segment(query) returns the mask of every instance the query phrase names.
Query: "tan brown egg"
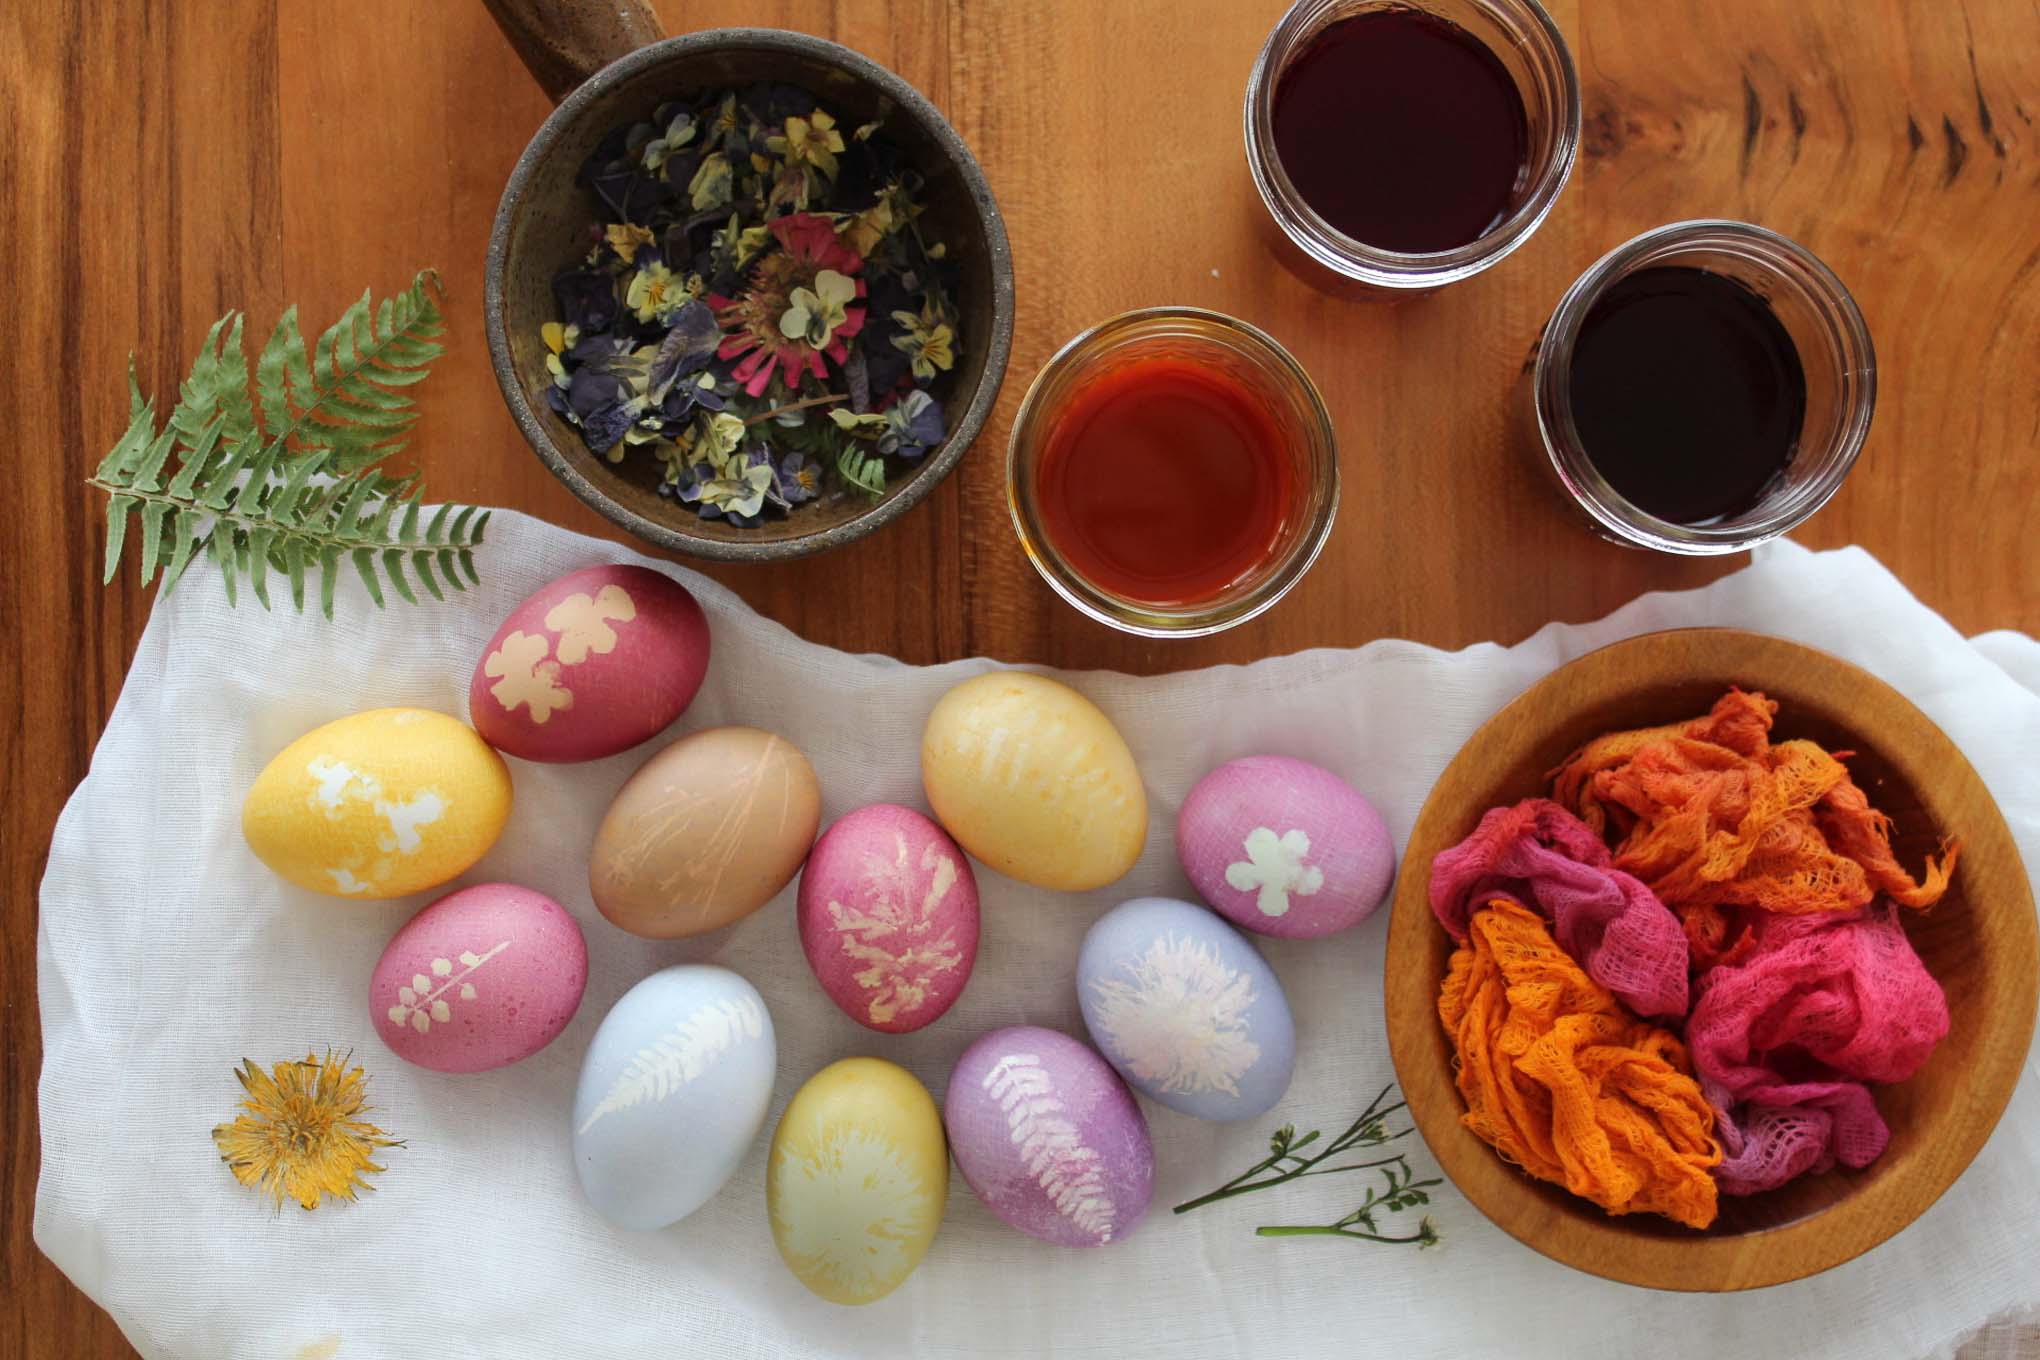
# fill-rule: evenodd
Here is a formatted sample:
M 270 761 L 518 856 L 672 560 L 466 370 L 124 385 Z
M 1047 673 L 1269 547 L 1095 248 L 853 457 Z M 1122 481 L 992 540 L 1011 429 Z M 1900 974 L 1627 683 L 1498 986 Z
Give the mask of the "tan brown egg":
M 731 725 L 693 733 L 664 748 L 633 775 L 618 792 L 598 829 L 590 861 L 590 887 L 597 908 L 615 925 L 646 938 L 682 938 L 718 929 L 748 915 L 780 892 L 797 873 L 815 839 L 820 813 L 819 787 L 811 766 L 799 750 L 775 733 Z

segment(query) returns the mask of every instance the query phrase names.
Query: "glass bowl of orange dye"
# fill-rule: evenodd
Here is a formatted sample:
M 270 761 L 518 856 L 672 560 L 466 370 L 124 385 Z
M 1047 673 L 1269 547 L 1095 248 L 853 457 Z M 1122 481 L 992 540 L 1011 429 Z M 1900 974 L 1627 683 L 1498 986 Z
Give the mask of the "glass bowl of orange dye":
M 1667 1290 L 1716 1292 L 1761 1287 L 1807 1277 L 1849 1260 L 1903 1230 L 1952 1185 L 1982 1147 L 2011 1097 L 2031 1043 L 2040 984 L 2040 939 L 2030 882 L 2004 818 L 1959 748 L 1915 706 L 1874 676 L 1834 657 L 1785 640 L 1726 629 L 1687 629 L 1636 637 L 1579 658 L 1532 686 L 1476 732 L 1438 780 L 1409 838 L 1392 910 L 1386 961 L 1386 1020 L 1396 1072 L 1413 1118 L 1444 1172 L 1473 1204 L 1505 1231 L 1554 1260 L 1609 1279 Z M 1554 777 L 1597 738 L 1696 719 L 1736 692 L 1759 693 L 1776 705 L 1768 742 L 1810 744 L 1845 761 L 1848 782 L 1883 816 L 1867 822 L 1930 907 L 1872 906 L 1904 930 L 1899 952 L 1915 956 L 1946 1001 L 1946 1033 L 1905 1080 L 1869 1087 L 1889 1140 L 1867 1165 L 1815 1170 L 1758 1193 L 1722 1193 L 1690 1227 L 1661 1212 L 1613 1213 L 1501 1156 L 1469 1116 L 1464 1027 L 1449 1032 L 1440 1012 L 1458 1022 L 1463 1005 L 1442 995 L 1456 952 L 1479 961 L 1441 926 L 1430 899 L 1433 862 L 1474 833 L 1489 810 L 1554 795 Z M 1625 810 L 1605 830 L 1619 865 L 1636 828 Z M 1683 926 L 1698 959 L 1703 944 L 1691 918 Z M 1705 1004 L 1712 973 L 1698 976 L 1695 994 Z M 1664 1050 L 1675 1064 L 1691 1062 L 1681 1047 Z M 1822 1074 L 1793 1070 L 1793 1082 Z

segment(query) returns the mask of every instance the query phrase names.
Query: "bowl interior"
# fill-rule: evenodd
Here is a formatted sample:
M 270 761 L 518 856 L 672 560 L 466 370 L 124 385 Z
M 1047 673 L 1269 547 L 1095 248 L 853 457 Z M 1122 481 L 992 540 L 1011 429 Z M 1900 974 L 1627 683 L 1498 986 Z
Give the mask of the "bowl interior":
M 804 36 L 761 30 L 732 30 L 666 40 L 616 62 L 571 96 L 540 131 L 506 191 L 490 266 L 501 297 L 490 323 L 506 397 L 535 448 L 576 494 L 613 520 L 667 547 L 714 557 L 794 556 L 846 539 L 845 526 L 902 510 L 938 483 L 974 437 L 998 392 L 1010 330 L 1010 265 L 1003 231 L 981 177 L 938 113 L 915 95 L 912 105 L 884 87 L 894 78 L 856 54 Z M 609 464 L 540 398 L 548 380 L 540 326 L 557 318 L 551 280 L 583 257 L 599 207 L 575 177 L 597 143 L 616 126 L 646 120 L 666 100 L 765 81 L 798 85 L 811 91 L 847 127 L 883 118 L 884 130 L 925 178 L 926 224 L 948 247 L 960 270 L 956 299 L 961 350 L 956 367 L 935 390 L 950 424 L 949 438 L 908 471 L 891 459 L 892 480 L 881 504 L 858 492 L 834 493 L 747 530 L 699 518 L 692 510 L 656 493 L 661 466 L 647 455 Z M 512 376 L 500 369 L 505 350 Z
M 1671 1289 L 1730 1290 L 1799 1278 L 1848 1259 L 1903 1228 L 1955 1179 L 1981 1146 L 2015 1086 L 2032 1033 L 2040 952 L 2030 889 L 2010 833 L 1973 769 L 1945 735 L 1898 693 L 1848 663 L 1782 640 L 1725 630 L 1697 629 L 1639 637 L 1581 658 L 1532 687 L 1477 732 L 1440 778 L 1412 833 L 1396 892 L 1387 965 L 1388 1024 L 1396 1068 L 1421 1133 L 1460 1190 L 1501 1227 L 1547 1255 L 1609 1278 Z M 1431 858 L 1469 833 L 1487 808 L 1550 792 L 1547 773 L 1577 747 L 1598 734 L 1699 716 L 1731 685 L 1762 690 L 1781 705 L 1773 739 L 1804 737 L 1840 752 L 1873 804 L 1894 818 L 1893 843 L 1901 862 L 1915 873 L 1945 833 L 1960 838 L 1963 853 L 1949 893 L 1927 912 L 1901 911 L 1909 938 L 1949 1000 L 1951 1032 L 1911 1081 L 1872 1089 L 1893 1136 L 1885 1154 L 1862 1171 L 1835 1170 L 1753 1197 L 1723 1197 L 1719 1220 L 1702 1233 L 1648 1215 L 1616 1216 L 1507 1165 L 1459 1123 L 1464 1107 L 1452 1081 L 1451 1052 L 1434 1007 L 1453 945 L 1431 915 L 1425 896 Z

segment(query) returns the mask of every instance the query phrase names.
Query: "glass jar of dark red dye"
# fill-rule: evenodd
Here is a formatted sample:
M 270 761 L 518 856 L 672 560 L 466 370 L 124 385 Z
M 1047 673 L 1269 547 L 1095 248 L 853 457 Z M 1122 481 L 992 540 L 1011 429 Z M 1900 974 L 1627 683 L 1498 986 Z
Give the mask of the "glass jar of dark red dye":
M 1597 533 L 1621 544 L 1683 555 L 1734 554 L 1781 535 L 1807 519 L 1834 494 L 1855 463 L 1869 430 L 1876 396 L 1876 363 L 1868 327 L 1841 279 L 1802 245 L 1764 228 L 1734 221 L 1697 220 L 1656 228 L 1618 247 L 1587 270 L 1562 297 L 1540 340 L 1524 387 L 1538 463 Z
M 1297 0 L 1271 33 L 1247 83 L 1244 118 L 1247 159 L 1282 258 L 1309 282 L 1335 291 L 1394 296 L 1430 290 L 1473 276 L 1523 244 L 1548 215 L 1576 160 L 1582 117 L 1577 74 L 1562 35 L 1536 0 Z
M 1014 527 L 1029 559 L 1052 588 L 1085 614 L 1120 630 L 1151 637 L 1195 637 L 1230 628 L 1267 610 L 1305 574 L 1329 537 L 1339 500 L 1337 451 L 1331 419 L 1315 386 L 1297 361 L 1265 332 L 1224 314 L 1188 307 L 1161 307 L 1123 313 L 1077 336 L 1053 356 L 1035 378 L 1015 418 L 1007 460 L 1007 492 Z

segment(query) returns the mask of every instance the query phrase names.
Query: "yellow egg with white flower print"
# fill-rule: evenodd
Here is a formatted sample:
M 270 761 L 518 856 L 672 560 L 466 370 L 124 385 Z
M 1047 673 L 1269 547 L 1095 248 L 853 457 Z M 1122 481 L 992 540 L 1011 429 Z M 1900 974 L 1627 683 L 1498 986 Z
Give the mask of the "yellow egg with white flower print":
M 249 847 L 272 871 L 297 886 L 332 896 L 362 900 L 395 898 L 441 886 L 473 866 L 500 836 L 512 805 L 511 779 L 504 761 L 467 725 L 441 712 L 412 708 L 386 708 L 350 715 L 315 729 L 287 746 L 260 772 L 243 805 L 242 826 Z
M 767 1203 L 774 1240 L 784 1261 L 804 1286 L 827 1301 L 853 1305 L 874 1302 L 896 1289 L 922 1261 L 939 1225 L 948 1191 L 948 1158 L 942 1123 L 934 1101 L 918 1080 L 894 1063 L 859 1056 L 839 1061 L 817 1072 L 791 1099 L 773 1135 L 767 1169 Z

